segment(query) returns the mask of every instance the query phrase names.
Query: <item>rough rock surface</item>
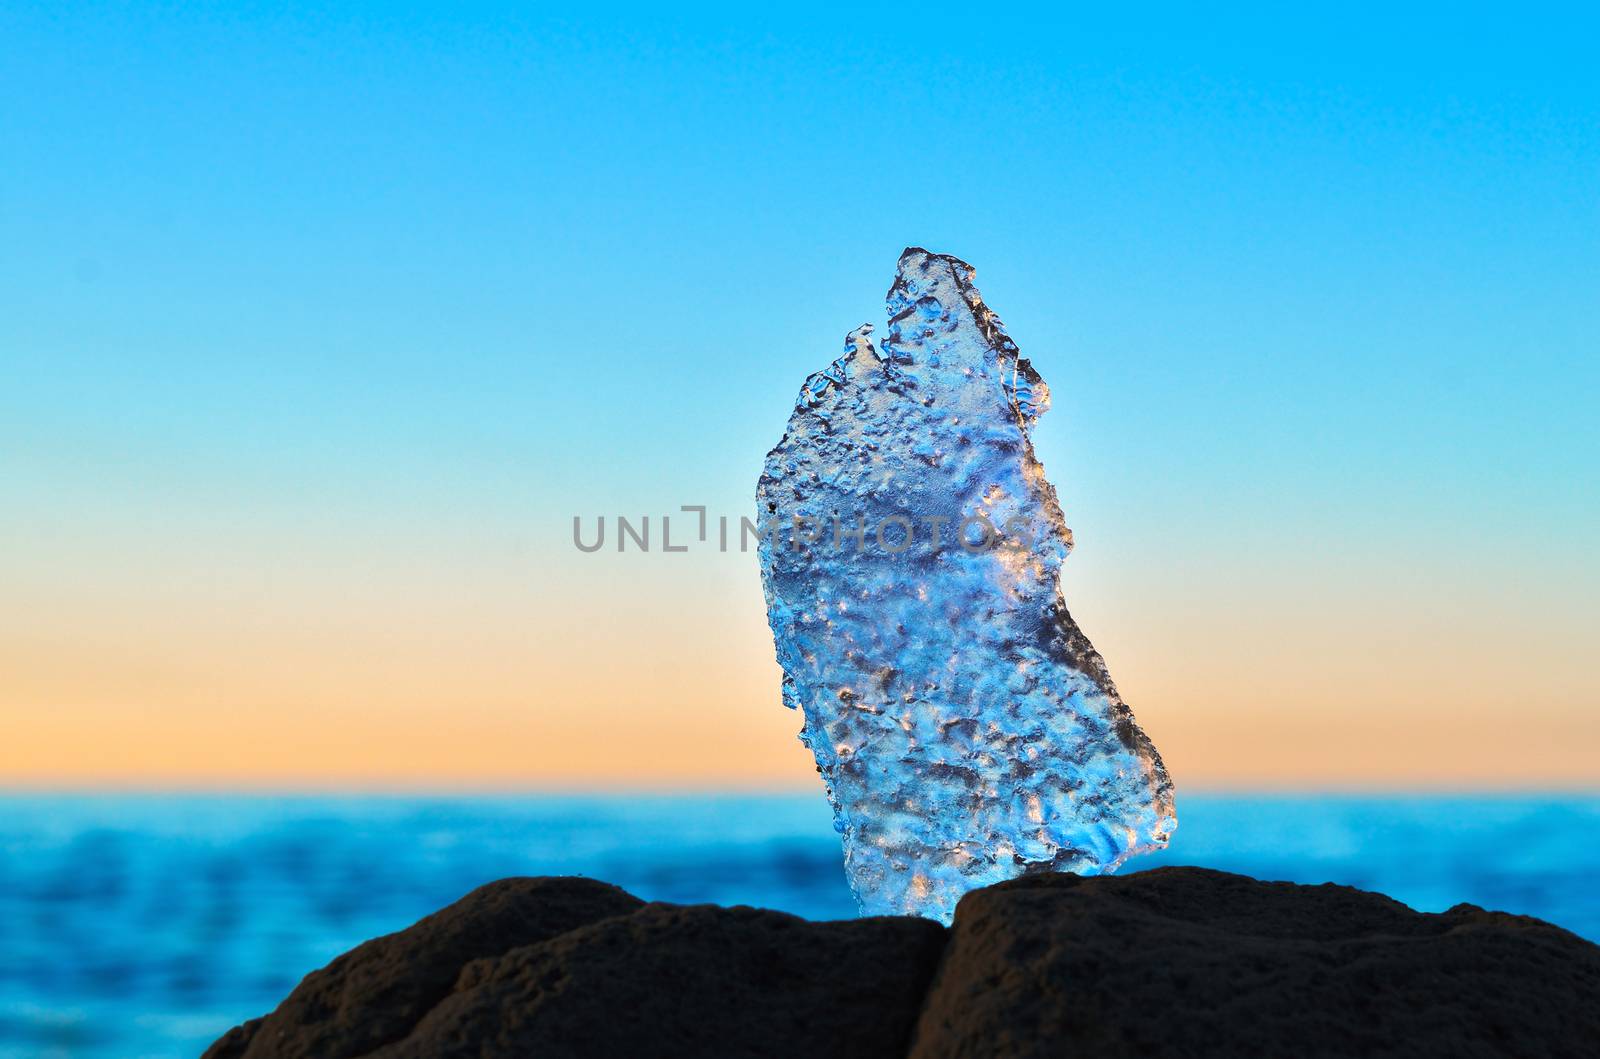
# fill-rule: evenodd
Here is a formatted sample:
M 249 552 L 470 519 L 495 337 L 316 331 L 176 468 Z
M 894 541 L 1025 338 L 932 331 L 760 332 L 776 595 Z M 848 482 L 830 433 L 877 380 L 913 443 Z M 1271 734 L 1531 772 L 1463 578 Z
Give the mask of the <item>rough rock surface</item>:
M 409 929 L 365 944 L 306 979 L 274 1013 L 229 1032 L 207 1057 L 328 1057 L 745 1056 L 1593 1056 L 1600 1038 L 1600 948 L 1547 923 L 1463 905 L 1432 916 L 1351 887 L 1270 883 L 1197 868 L 1166 868 L 1125 876 L 1031 875 L 967 895 L 949 931 L 928 920 L 891 917 L 822 924 L 757 909 L 645 904 L 613 887 L 582 879 L 512 879 L 487 886 Z
M 586 924 L 635 911 L 644 902 L 607 883 L 576 877 L 507 878 L 482 886 L 457 902 L 400 932 L 370 940 L 309 975 L 272 1014 L 237 1027 L 212 1046 L 205 1059 L 351 1059 L 406 1036 L 421 1017 L 449 995 L 463 966 L 476 958 L 495 956 L 564 934 Z
M 1274 883 L 1198 868 L 1166 868 L 1121 877 L 1029 876 L 970 894 L 961 901 L 939 978 L 929 991 L 912 1054 L 919 1059 L 951 1057 L 1136 1056 L 1572 1056 L 1600 1054 L 1600 948 L 1542 921 L 1460 905 L 1440 914 L 1422 914 L 1384 896 L 1341 886 Z
M 422 1021 L 405 1041 L 373 1053 L 386 1059 L 424 1059 L 492 1055 L 589 1056 L 744 1056 L 871 1057 L 903 1054 L 924 993 L 944 945 L 944 929 L 928 920 L 898 917 L 819 924 L 778 912 L 740 907 L 650 905 L 635 914 L 586 927 L 548 943 L 522 948 L 499 958 L 478 961 L 464 969 L 453 994 Z

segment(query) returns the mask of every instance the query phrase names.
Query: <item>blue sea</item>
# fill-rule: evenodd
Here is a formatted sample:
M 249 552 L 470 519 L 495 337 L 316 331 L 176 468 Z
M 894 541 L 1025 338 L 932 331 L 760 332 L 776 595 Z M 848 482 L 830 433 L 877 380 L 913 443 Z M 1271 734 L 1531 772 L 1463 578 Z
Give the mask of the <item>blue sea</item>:
M 507 875 L 573 873 L 609 879 L 646 898 L 678 902 L 746 903 L 824 919 L 854 915 L 829 814 L 821 796 L 415 797 L 0 795 L 0 1057 L 84 1057 L 195 1056 L 228 1026 L 271 1009 L 302 976 L 358 942 L 405 926 L 483 883 Z M 1599 796 L 1494 797 L 1190 796 L 1179 798 L 1180 827 L 1171 850 L 1128 867 L 1194 863 L 1275 879 L 1345 883 L 1387 893 L 1420 910 L 1437 911 L 1463 901 L 1544 918 L 1600 941 Z

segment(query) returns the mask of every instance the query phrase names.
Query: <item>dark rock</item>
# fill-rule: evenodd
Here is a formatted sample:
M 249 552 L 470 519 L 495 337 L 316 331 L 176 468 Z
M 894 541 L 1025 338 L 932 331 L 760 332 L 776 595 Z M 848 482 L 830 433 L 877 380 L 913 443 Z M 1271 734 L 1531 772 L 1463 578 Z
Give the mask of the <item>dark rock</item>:
M 1539 920 L 1461 905 L 1441 914 L 1420 914 L 1384 896 L 1335 885 L 1298 886 L 1195 868 L 1166 868 L 1122 877 L 1030 876 L 971 893 L 960 902 L 945 959 L 928 995 L 911 1055 L 919 1059 L 955 1057 L 1130 1056 L 1592 1056 L 1600 1053 L 1600 948 Z
M 508 1059 L 527 1056 L 911 1056 L 923 1059 L 975 1056 L 1585 1056 L 1600 1054 L 1600 948 L 1541 921 L 1461 906 L 1433 916 L 1349 887 L 1269 883 L 1202 869 L 1166 868 L 1122 877 L 1028 876 L 965 896 L 950 933 L 931 921 L 893 917 L 822 924 L 744 907 L 646 905 L 611 886 L 580 879 L 520 879 L 491 884 L 408 930 L 365 944 L 308 977 L 274 1013 L 230 1032 L 206 1054 L 217 1059 L 304 1057 L 395 1059 Z
M 422 1017 L 449 994 L 463 966 L 477 958 L 498 956 L 515 948 L 544 941 L 590 923 L 635 911 L 643 902 L 618 888 L 598 881 L 574 877 L 508 878 L 486 885 L 402 931 L 368 941 L 307 976 L 273 1013 L 231 1030 L 205 1053 L 204 1059 L 352 1059 L 405 1036 Z
M 374 1059 L 450 1059 L 485 1056 L 792 1056 L 812 1059 L 903 1055 L 944 942 L 945 929 L 931 921 L 899 916 L 819 924 L 782 913 L 739 907 L 650 905 L 633 915 L 595 924 L 549 942 L 474 963 L 463 971 L 455 993 L 433 1010 L 405 1040 L 375 1053 Z

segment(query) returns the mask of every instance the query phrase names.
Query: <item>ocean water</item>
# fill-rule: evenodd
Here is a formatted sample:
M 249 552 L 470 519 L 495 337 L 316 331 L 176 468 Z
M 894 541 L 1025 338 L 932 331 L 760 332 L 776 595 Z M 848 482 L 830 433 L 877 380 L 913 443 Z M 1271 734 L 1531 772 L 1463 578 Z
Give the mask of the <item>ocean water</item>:
M 506 875 L 573 873 L 605 878 L 647 898 L 678 902 L 746 903 L 824 919 L 854 915 L 829 814 L 820 793 L 782 796 L 445 797 L 0 796 L 0 1057 L 85 1057 L 194 1056 L 227 1027 L 271 1009 L 304 974 L 364 939 L 403 927 L 481 884 Z M 1275 879 L 1343 883 L 1383 891 L 1421 910 L 1438 911 L 1462 901 L 1541 917 L 1600 941 L 1600 852 L 1591 838 L 1600 824 L 1600 796 L 1516 797 L 1190 796 L 1179 797 L 1180 827 L 1171 850 L 1127 867 L 1195 863 Z

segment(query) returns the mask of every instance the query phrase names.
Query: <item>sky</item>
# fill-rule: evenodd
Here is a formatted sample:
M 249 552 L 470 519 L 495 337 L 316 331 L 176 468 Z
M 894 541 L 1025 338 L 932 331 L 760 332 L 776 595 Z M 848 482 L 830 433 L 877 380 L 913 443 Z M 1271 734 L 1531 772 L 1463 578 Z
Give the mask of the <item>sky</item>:
M 629 6 L 551 14 L 511 4 L 4 4 L 0 12 L 0 787 L 501 789 L 807 788 L 817 781 L 779 687 L 754 554 L 578 552 L 573 516 L 744 515 L 803 378 L 835 357 L 847 329 L 877 319 L 900 249 L 913 244 L 960 256 L 1054 394 L 1034 440 L 1078 541 L 1062 578 L 1068 603 L 1183 789 L 1600 787 L 1600 557 L 1600 79 L 1592 56 L 1600 18 L 1578 6 L 1335 6 L 1082 8 Z

